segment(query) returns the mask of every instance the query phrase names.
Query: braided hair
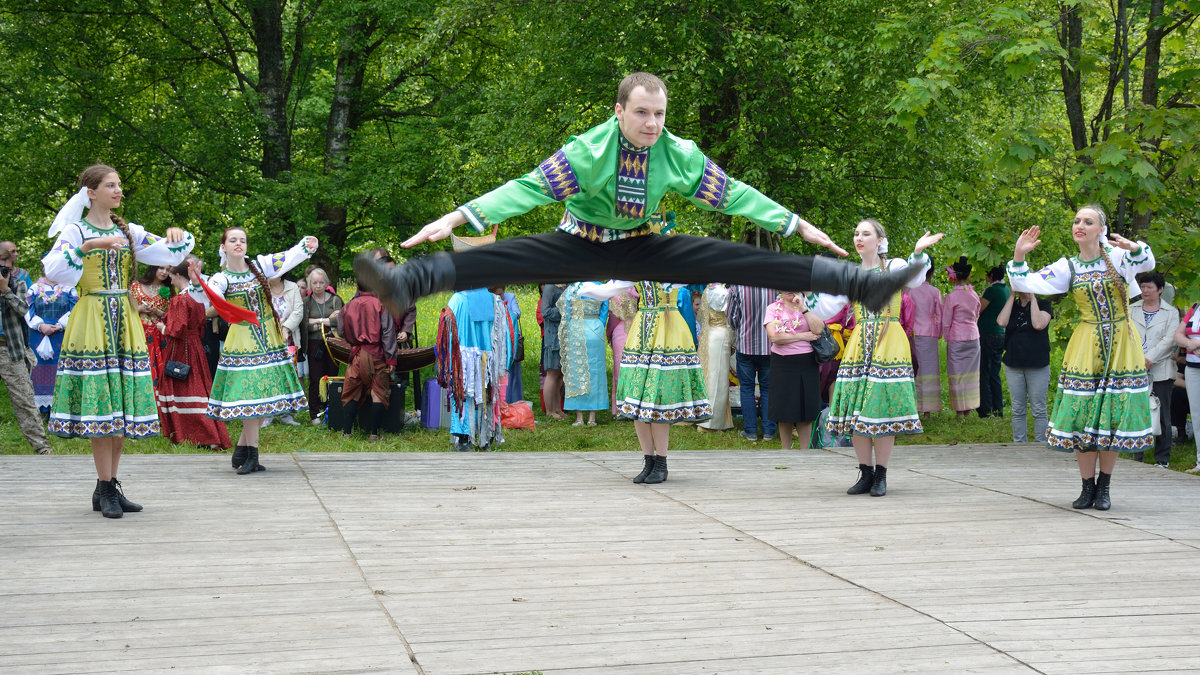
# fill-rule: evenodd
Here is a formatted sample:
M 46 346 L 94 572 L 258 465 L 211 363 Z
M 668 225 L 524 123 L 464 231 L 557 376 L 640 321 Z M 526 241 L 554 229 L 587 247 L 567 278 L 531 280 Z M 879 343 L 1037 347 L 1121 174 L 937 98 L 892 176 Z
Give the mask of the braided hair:
M 98 189 L 103 179 L 110 174 L 118 173 L 115 168 L 101 163 L 97 163 L 86 168 L 80 175 L 78 181 L 79 186 L 91 189 Z M 131 232 L 125 220 L 121 217 L 114 213 L 110 213 L 111 220 L 120 230 L 128 242 L 131 262 L 129 278 L 134 278 L 137 267 L 135 245 Z
M 1116 270 L 1106 249 L 1107 220 L 1107 216 L 1102 206 L 1098 204 L 1091 204 L 1084 206 L 1081 210 L 1090 210 L 1096 213 L 1102 230 L 1099 245 L 1101 256 L 1104 261 L 1106 269 L 1106 274 L 1112 278 L 1122 298 L 1127 302 L 1128 300 L 1128 290 L 1124 279 Z
M 282 334 L 280 318 L 273 302 L 271 302 L 271 292 L 267 281 L 264 274 L 258 267 L 257 263 L 247 257 L 247 264 L 263 292 L 266 298 L 266 303 L 275 322 L 277 328 Z M 235 226 L 226 229 L 223 233 L 221 239 L 221 245 L 225 244 L 229 232 L 236 230 L 247 234 L 244 228 Z

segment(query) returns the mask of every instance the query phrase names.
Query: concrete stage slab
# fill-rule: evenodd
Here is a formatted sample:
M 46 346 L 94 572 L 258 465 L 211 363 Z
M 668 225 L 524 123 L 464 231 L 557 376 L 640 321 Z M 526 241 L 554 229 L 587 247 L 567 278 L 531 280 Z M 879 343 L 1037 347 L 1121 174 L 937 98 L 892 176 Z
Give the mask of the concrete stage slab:
M 128 496 L 147 510 L 107 521 L 89 507 L 94 474 L 89 456 L 0 456 L 0 486 L 9 498 L 0 514 L 0 673 L 184 672 L 583 673 L 592 674 L 994 672 L 1070 673 L 1200 671 L 1200 478 L 1121 460 L 1113 478 L 1113 510 L 1072 510 L 1080 486 L 1073 457 L 1032 445 L 900 446 L 892 460 L 887 497 L 847 496 L 857 470 L 851 449 L 672 452 L 668 482 L 655 486 L 633 485 L 641 457 L 629 452 L 264 454 L 267 472 L 237 477 L 226 455 L 126 455 L 120 475 Z

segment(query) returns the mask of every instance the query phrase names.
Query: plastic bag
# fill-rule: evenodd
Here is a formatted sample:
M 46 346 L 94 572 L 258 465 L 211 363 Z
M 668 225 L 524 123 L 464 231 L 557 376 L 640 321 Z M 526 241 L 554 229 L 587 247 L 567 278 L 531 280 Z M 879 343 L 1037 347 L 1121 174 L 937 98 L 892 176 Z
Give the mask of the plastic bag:
M 527 401 L 518 401 L 513 403 L 502 403 L 501 408 L 501 426 L 505 429 L 535 429 L 534 415 L 531 403 Z

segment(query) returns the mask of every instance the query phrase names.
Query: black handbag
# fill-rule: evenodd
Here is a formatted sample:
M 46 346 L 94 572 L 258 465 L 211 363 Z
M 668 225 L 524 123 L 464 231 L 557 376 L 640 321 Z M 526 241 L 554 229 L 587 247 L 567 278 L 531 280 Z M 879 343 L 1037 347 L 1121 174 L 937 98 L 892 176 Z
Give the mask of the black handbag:
M 834 340 L 831 331 L 828 326 L 824 326 L 822 332 L 818 338 L 811 343 L 814 351 L 815 359 L 817 363 L 826 363 L 832 360 L 836 355 L 838 351 L 838 345 Z
M 186 380 L 190 373 L 191 367 L 188 363 L 167 359 L 164 370 L 165 375 L 177 380 Z M 185 348 L 185 361 L 187 357 L 187 344 L 185 340 L 184 344 Z

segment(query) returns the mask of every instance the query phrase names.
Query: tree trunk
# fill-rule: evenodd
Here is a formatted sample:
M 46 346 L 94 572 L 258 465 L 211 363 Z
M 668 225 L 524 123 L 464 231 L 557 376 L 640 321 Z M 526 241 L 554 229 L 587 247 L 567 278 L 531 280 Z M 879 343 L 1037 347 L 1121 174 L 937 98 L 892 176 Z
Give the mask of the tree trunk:
M 1159 91 L 1158 81 L 1161 55 L 1161 43 L 1164 35 L 1163 28 L 1154 24 L 1160 18 L 1164 10 L 1165 0 L 1151 0 L 1150 4 L 1144 61 L 1141 100 L 1142 104 L 1150 108 L 1157 108 Z M 1149 225 L 1153 214 L 1151 211 L 1134 212 L 1131 234 L 1135 236 Z M 1157 149 L 1162 138 L 1147 139 Z
M 284 37 L 282 0 L 253 0 L 249 5 L 257 55 L 258 81 L 257 92 L 261 98 L 260 105 L 262 144 L 261 172 L 264 178 L 274 180 L 291 169 L 291 138 L 287 112 L 289 94 L 283 41 Z
M 335 174 L 343 170 L 347 164 L 352 134 L 357 130 L 361 120 L 360 97 L 365 76 L 367 60 L 364 50 L 369 30 L 364 22 L 355 22 L 347 26 L 339 51 L 330 112 L 328 117 L 324 158 L 324 170 L 326 175 Z M 317 204 L 317 217 L 323 240 L 329 243 L 328 250 L 336 253 L 337 260 L 344 259 L 347 236 L 348 210 L 346 204 L 334 204 L 322 201 Z
M 1087 134 L 1082 103 L 1080 66 L 1083 28 L 1077 4 L 1061 4 L 1060 12 L 1059 44 L 1067 53 L 1067 58 L 1060 61 L 1061 75 L 1066 112 L 1070 126 L 1073 147 L 1077 154 L 1087 148 Z
M 731 79 L 723 78 L 710 100 L 700 106 L 697 140 L 701 150 L 706 153 L 713 162 L 725 169 L 728 165 L 729 155 L 723 148 L 729 139 L 734 125 L 739 116 L 740 104 Z M 732 218 L 723 214 L 716 214 L 718 223 L 709 234 L 713 237 L 728 240 L 732 238 Z

